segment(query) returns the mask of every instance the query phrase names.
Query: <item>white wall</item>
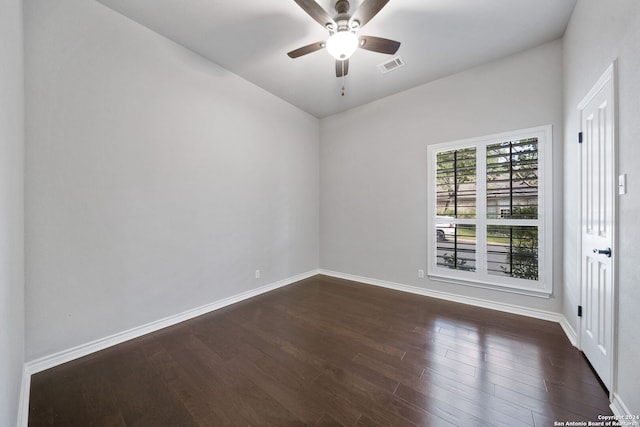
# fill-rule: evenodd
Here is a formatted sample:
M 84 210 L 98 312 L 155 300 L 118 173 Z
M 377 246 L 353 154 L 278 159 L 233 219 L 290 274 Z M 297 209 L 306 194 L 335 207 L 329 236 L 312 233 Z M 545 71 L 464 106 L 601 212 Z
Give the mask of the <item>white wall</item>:
M 636 0 L 620 0 L 603 2 L 598 0 L 579 0 L 577 4 L 564 38 L 565 122 L 565 220 L 565 295 L 564 314 L 577 327 L 575 312 L 579 299 L 578 267 L 579 199 L 579 146 L 575 142 L 578 126 L 577 106 L 612 61 L 618 58 L 619 172 L 628 174 L 628 194 L 619 197 L 618 296 L 619 303 L 618 318 L 618 372 L 614 382 L 613 390 L 632 414 L 640 414 L 640 370 L 637 365 L 640 351 L 640 270 L 638 238 L 640 234 L 640 170 L 638 166 L 640 154 L 640 3 Z
M 96 2 L 81 0 L 32 0 L 26 3 L 26 130 L 27 360 L 31 360 L 318 268 L 319 195 L 319 120 Z M 263 271 L 260 279 L 253 278 L 255 269 Z
M 549 124 L 553 125 L 555 189 L 562 189 L 562 48 L 559 40 L 537 48 L 451 76 L 322 120 L 321 127 L 321 268 L 333 271 L 499 302 L 558 312 L 561 307 L 561 238 L 554 242 L 555 255 L 554 294 L 550 299 L 537 298 L 432 281 L 417 278 L 417 269 L 426 269 L 427 259 L 426 194 L 427 190 L 427 145 Z M 554 194 L 556 217 L 555 236 L 562 236 L 562 190 Z
M 22 0 L 1 0 L 0 5 L 0 262 L 0 426 L 15 426 L 17 421 L 18 405 L 24 359 L 24 342 L 25 338 L 24 321 L 24 200 L 23 177 L 24 153 L 24 112 Z

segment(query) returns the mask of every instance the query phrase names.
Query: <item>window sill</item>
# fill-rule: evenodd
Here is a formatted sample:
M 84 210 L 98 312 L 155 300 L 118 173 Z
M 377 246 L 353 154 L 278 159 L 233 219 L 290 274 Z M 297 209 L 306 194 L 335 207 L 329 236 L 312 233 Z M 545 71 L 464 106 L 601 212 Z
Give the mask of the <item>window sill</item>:
M 468 280 L 440 275 L 428 274 L 428 278 L 435 281 L 459 285 L 468 286 L 492 290 L 503 292 L 549 299 L 554 291 L 543 289 L 533 289 L 501 284 L 494 284 L 481 281 Z

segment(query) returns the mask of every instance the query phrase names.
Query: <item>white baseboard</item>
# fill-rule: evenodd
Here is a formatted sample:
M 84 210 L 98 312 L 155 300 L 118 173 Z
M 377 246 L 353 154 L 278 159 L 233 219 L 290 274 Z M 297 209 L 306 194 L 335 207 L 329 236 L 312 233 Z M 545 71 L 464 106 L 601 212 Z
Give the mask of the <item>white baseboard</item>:
M 627 417 L 632 415 L 630 411 L 627 406 L 623 402 L 618 394 L 614 392 L 613 395 L 613 400 L 610 406 L 611 410 L 612 410 L 613 414 L 624 419 L 623 417 L 627 416 Z
M 574 347 L 578 347 L 578 340 L 576 331 L 573 328 L 568 321 L 565 316 L 561 315 L 560 324 L 567 337 L 571 343 Z
M 34 360 L 25 363 L 23 371 L 23 381 L 19 405 L 18 426 L 27 426 L 28 421 L 29 396 L 31 375 L 104 349 L 199 316 L 276 289 L 319 274 L 319 270 L 313 270 L 294 276 L 241 293 L 180 313 L 93 341 Z
M 18 409 L 17 424 L 18 427 L 27 427 L 28 425 L 29 404 L 30 386 L 30 382 L 31 376 L 27 371 L 26 367 L 23 367 L 21 387 L 19 399 Z
M 561 314 L 549 311 L 536 309 L 482 299 L 470 297 L 427 289 L 419 287 L 391 282 L 321 269 L 319 273 L 325 275 L 364 283 L 387 288 L 421 295 L 445 300 L 504 312 L 529 317 L 561 323 L 564 318 Z

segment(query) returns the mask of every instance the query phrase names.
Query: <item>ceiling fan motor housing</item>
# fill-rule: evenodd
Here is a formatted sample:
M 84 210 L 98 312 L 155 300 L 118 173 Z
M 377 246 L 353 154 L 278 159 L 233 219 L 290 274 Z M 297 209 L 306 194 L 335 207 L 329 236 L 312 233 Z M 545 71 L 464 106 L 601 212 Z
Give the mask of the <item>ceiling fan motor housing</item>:
M 351 29 L 349 24 L 350 16 L 348 13 L 350 9 L 350 5 L 348 0 L 338 0 L 335 5 L 335 9 L 338 14 L 334 19 L 337 25 L 337 31 L 343 31 Z
M 338 0 L 335 5 L 335 9 L 338 14 L 347 14 L 350 8 L 350 5 L 348 0 Z

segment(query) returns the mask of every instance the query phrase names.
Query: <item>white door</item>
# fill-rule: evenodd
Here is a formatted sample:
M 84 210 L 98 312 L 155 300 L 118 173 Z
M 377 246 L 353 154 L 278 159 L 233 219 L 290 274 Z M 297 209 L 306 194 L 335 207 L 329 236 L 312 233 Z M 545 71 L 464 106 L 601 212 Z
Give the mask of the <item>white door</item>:
M 614 269 L 616 253 L 615 242 L 617 182 L 615 180 L 615 141 L 614 66 L 613 64 L 579 105 L 581 137 L 581 213 L 581 302 L 582 308 L 581 331 L 581 348 L 607 388 L 611 390 L 613 368 L 615 281 Z

